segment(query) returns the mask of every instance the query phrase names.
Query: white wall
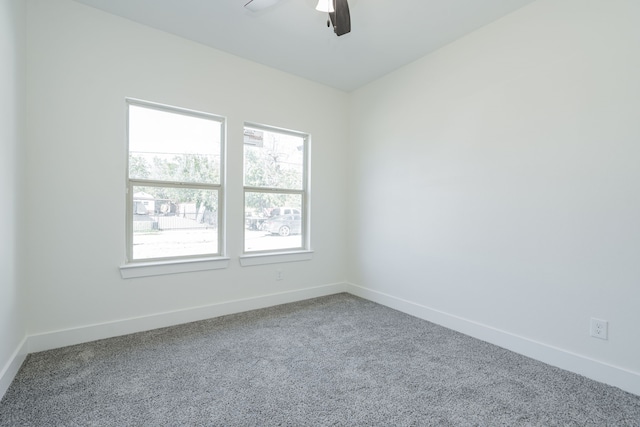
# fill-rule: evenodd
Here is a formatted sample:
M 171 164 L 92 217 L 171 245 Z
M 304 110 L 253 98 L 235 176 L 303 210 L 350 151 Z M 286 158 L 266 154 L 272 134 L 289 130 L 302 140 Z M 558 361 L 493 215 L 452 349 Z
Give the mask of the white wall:
M 426 308 L 433 318 L 454 327 L 457 319 L 506 336 L 533 342 L 640 374 L 638 259 L 640 175 L 638 168 L 639 32 L 634 20 L 640 10 L 636 0 L 541 0 L 360 90 L 351 96 L 65 0 L 30 0 L 28 5 L 26 194 L 24 279 L 30 290 L 29 334 L 34 335 L 107 323 L 100 331 L 109 336 L 111 322 L 342 282 L 347 275 L 357 292 Z M 124 99 L 125 95 L 228 116 L 229 253 L 233 258 L 230 269 L 123 281 L 117 269 L 124 259 Z M 310 132 L 313 136 L 313 260 L 276 266 L 240 267 L 242 218 L 241 177 L 242 124 L 244 120 Z M 610 340 L 601 341 L 588 337 L 588 319 L 593 316 L 610 320 Z M 17 313 L 10 321 L 8 342 L 17 342 L 23 334 Z M 1 84 L 15 87 L 3 61 Z M 9 273 L 9 294 L 17 292 L 16 272 Z M 275 268 L 284 268 L 285 280 L 275 282 Z M 14 184 L 7 189 L 10 198 L 21 199 Z M 2 172 L 14 178 L 19 172 L 12 166 Z M 345 159 L 346 143 L 351 145 L 349 164 Z M 345 219 L 348 194 L 351 219 Z M 6 152 L 19 151 L 11 141 Z
M 25 275 L 32 290 L 29 334 L 34 335 L 244 299 L 344 282 L 346 275 L 344 236 L 346 231 L 343 150 L 347 136 L 346 94 L 66 0 L 31 0 L 28 7 L 27 113 L 29 118 L 27 160 L 27 226 L 28 255 Z M 123 280 L 117 267 L 123 263 L 125 250 L 125 96 L 224 115 L 228 118 L 228 251 L 232 259 L 229 269 Z M 307 132 L 312 135 L 312 249 L 316 250 L 311 261 L 265 266 L 240 267 L 237 256 L 242 252 L 243 203 L 242 196 L 242 137 L 244 120 Z M 275 281 L 276 268 L 283 268 L 284 280 Z
M 640 261 L 640 26 L 640 2 L 629 0 L 540 0 L 354 93 L 351 100 L 351 208 L 350 280 L 367 294 L 425 308 L 423 312 L 448 325 L 467 324 L 467 330 L 499 331 L 503 344 L 530 341 L 547 348 L 612 365 L 634 376 L 636 392 L 640 394 Z M 589 337 L 589 320 L 591 316 L 609 320 L 609 341 Z
M 18 264 L 18 258 L 20 230 L 21 201 L 20 166 L 24 119 L 24 62 L 26 19 L 24 3 L 20 0 L 0 0 L 0 95 L 0 182 L 0 256 L 0 396 L 2 396 L 21 360 L 15 357 L 26 334 L 25 305 L 24 297 L 26 290 L 21 286 Z

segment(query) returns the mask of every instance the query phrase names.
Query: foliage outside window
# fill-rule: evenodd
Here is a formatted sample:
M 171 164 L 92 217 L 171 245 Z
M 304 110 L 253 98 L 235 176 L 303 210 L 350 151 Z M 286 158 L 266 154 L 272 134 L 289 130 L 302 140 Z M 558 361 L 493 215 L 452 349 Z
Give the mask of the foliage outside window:
M 244 134 L 244 192 L 245 214 L 244 253 L 263 252 L 275 252 L 308 249 L 308 225 L 307 216 L 309 200 L 307 188 L 308 178 L 307 156 L 308 150 L 308 135 L 296 132 L 286 131 L 258 125 L 245 125 Z
M 214 115 L 134 100 L 128 100 L 128 110 L 127 258 L 128 262 L 207 257 L 222 254 L 223 243 L 221 202 L 222 198 L 222 156 L 224 132 L 224 119 Z

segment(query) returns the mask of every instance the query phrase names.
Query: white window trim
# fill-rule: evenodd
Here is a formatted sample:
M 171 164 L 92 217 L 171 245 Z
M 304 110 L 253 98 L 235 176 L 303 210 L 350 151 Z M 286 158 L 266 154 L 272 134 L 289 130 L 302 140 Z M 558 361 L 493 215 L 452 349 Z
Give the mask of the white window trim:
M 242 243 L 242 254 L 240 258 L 240 266 L 246 266 L 308 260 L 312 259 L 311 240 L 311 217 L 310 212 L 311 184 L 310 180 L 311 172 L 311 135 L 307 133 L 266 125 L 249 122 L 244 122 L 243 127 L 271 132 L 281 133 L 303 138 L 305 153 L 303 160 L 303 185 L 301 190 L 267 188 L 267 187 L 244 186 L 244 144 L 243 148 L 243 184 L 242 197 L 244 205 L 247 191 L 298 194 L 302 195 L 302 215 L 303 219 L 302 234 L 302 247 L 259 251 L 245 251 L 246 230 L 243 224 Z M 245 207 L 243 207 L 243 218 Z
M 227 121 L 225 117 L 213 114 L 127 97 L 125 98 L 126 108 L 125 112 L 127 128 L 126 161 L 125 177 L 127 193 L 127 209 L 125 229 L 126 234 L 125 263 L 119 267 L 123 279 L 161 275 L 228 268 L 229 259 L 226 255 L 226 139 L 226 132 Z M 133 196 L 130 190 L 134 182 L 143 180 L 130 180 L 129 175 L 129 105 L 134 105 L 198 117 L 218 120 L 221 124 L 220 181 L 216 189 L 218 193 L 218 253 L 185 258 L 181 257 L 168 257 L 163 259 L 141 260 L 131 260 L 132 240 L 133 236 L 131 228 L 132 214 L 131 202 Z
M 216 257 L 214 258 L 191 259 L 185 260 L 173 260 L 150 262 L 141 262 L 125 264 L 120 266 L 120 272 L 123 279 L 138 278 L 143 277 L 172 274 L 180 273 L 201 271 L 227 268 L 229 263 L 229 258 L 223 257 Z
M 241 266 L 251 266 L 281 263 L 283 263 L 312 260 L 314 251 L 312 250 L 299 250 L 301 251 L 277 252 L 266 253 L 246 254 L 240 256 L 239 260 Z

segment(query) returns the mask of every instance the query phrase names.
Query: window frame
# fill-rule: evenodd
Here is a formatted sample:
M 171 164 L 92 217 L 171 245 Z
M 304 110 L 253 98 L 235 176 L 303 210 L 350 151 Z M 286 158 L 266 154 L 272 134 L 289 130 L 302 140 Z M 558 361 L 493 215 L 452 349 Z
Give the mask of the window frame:
M 301 138 L 303 142 L 302 184 L 300 189 L 290 189 L 249 186 L 245 185 L 245 145 L 243 137 L 242 162 L 243 167 L 242 171 L 243 189 L 242 195 L 243 213 L 242 254 L 240 258 L 241 265 L 258 265 L 279 262 L 298 261 L 311 259 L 310 222 L 310 175 L 311 135 L 308 133 L 251 122 L 244 122 L 243 132 L 248 129 L 274 133 L 278 133 Z M 299 195 L 301 199 L 301 246 L 289 248 L 246 251 L 246 226 L 244 222 L 246 215 L 246 201 L 247 193 L 263 193 Z
M 226 255 L 226 221 L 225 208 L 226 194 L 225 190 L 226 174 L 226 118 L 219 115 L 132 98 L 126 97 L 125 101 L 126 105 L 126 135 L 125 139 L 126 161 L 125 173 L 126 213 L 126 241 L 125 262 L 121 269 L 122 276 L 126 278 L 191 271 L 225 268 L 228 264 L 228 259 Z M 220 124 L 219 180 L 217 184 L 199 182 L 165 181 L 154 179 L 130 178 L 130 106 L 146 108 L 164 112 L 214 121 Z M 133 221 L 134 195 L 133 188 L 138 186 L 211 190 L 217 192 L 217 252 L 202 254 L 137 259 L 133 259 Z

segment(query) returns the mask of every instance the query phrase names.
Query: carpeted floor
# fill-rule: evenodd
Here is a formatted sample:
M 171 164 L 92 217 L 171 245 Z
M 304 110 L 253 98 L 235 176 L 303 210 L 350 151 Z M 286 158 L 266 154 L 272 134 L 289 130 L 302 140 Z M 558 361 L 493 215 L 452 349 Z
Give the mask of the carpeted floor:
M 547 365 L 348 294 L 341 294 L 204 321 L 33 354 L 28 358 L 0 404 L 0 426 L 403 426 L 640 426 L 640 397 Z

